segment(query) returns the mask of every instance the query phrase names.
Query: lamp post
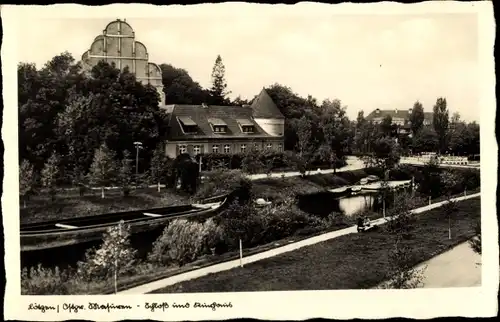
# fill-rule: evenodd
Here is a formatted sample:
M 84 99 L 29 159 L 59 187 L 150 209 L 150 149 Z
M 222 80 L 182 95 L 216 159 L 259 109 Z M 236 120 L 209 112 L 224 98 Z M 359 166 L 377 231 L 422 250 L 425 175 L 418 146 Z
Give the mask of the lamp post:
M 142 144 L 141 142 L 134 142 L 134 143 L 136 150 L 136 179 L 137 181 L 138 173 L 138 162 L 139 150 L 142 149 L 143 149 Z

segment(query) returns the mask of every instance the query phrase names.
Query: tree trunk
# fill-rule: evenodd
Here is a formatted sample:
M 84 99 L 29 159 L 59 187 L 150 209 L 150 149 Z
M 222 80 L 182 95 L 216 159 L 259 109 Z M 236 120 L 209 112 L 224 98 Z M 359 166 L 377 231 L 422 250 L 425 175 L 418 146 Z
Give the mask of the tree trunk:
M 451 216 L 449 216 L 448 219 L 448 225 L 449 223 L 448 231 L 448 235 L 450 236 L 448 236 L 451 241 Z
M 105 197 L 104 190 L 104 186 L 102 186 L 101 189 L 101 198 L 104 199 Z

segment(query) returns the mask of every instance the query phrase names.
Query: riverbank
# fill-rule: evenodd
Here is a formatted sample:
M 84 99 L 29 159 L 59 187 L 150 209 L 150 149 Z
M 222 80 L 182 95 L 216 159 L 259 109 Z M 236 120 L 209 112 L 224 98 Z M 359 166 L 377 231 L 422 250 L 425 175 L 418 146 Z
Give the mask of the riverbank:
M 246 265 L 242 268 L 237 268 L 179 283 L 153 292 L 154 293 L 228 292 L 251 291 L 310 290 L 358 289 L 372 288 L 387 279 L 389 250 L 393 247 L 391 237 L 380 231 L 364 234 L 349 234 L 290 252 Z M 413 238 L 404 243 L 415 251 L 414 265 L 423 262 L 471 238 L 475 233 L 473 226 L 480 216 L 480 197 L 458 203 L 458 211 L 454 216 L 452 231 L 452 239 L 448 239 L 448 221 L 440 208 L 434 209 L 421 215 L 418 219 Z
M 129 211 L 186 204 L 191 203 L 192 197 L 177 192 L 172 189 L 162 189 L 158 192 L 156 187 L 131 189 L 129 196 L 124 197 L 119 189 L 111 189 L 106 191 L 105 198 L 101 198 L 101 193 L 97 190 L 90 190 L 84 196 L 80 196 L 77 190 L 61 190 L 54 201 L 46 194 L 42 194 L 32 197 L 26 208 L 20 207 L 20 218 L 21 224 L 25 224 L 60 219 L 97 215 L 114 212 Z M 253 190 L 258 198 L 262 198 L 274 200 L 282 196 L 284 190 L 298 194 L 319 192 L 329 188 L 355 183 L 367 175 L 364 170 L 343 171 L 336 174 L 312 174 L 303 178 L 299 176 L 273 177 L 253 180 Z
M 31 278 L 25 275 L 22 278 L 23 283 L 22 290 L 23 294 L 99 294 L 113 292 L 112 282 L 106 280 L 82 281 L 70 272 L 60 270 L 46 269 L 40 268 L 36 271 L 31 272 Z M 195 261 L 187 264 L 180 268 L 176 266 L 162 267 L 145 262 L 139 263 L 135 266 L 133 275 L 129 275 L 121 276 L 118 281 L 118 290 L 128 289 L 137 285 L 141 285 L 149 282 L 195 270 L 201 267 L 213 266 L 218 263 L 222 263 L 233 260 L 239 256 L 238 251 L 232 251 L 217 255 L 206 255 L 199 258 Z M 289 244 L 293 245 L 302 240 L 310 240 L 320 236 L 319 238 L 325 238 L 325 233 L 336 234 L 346 230 L 345 228 L 352 224 L 346 223 L 343 220 L 339 221 L 330 222 L 329 227 L 322 227 L 322 225 L 299 230 L 295 233 L 280 240 L 276 240 L 249 248 L 245 248 L 243 255 L 247 258 L 253 254 L 259 254 L 256 256 L 261 256 L 262 252 L 281 247 Z M 46 288 L 47 285 L 61 285 L 56 289 Z M 348 231 L 355 232 L 350 227 Z

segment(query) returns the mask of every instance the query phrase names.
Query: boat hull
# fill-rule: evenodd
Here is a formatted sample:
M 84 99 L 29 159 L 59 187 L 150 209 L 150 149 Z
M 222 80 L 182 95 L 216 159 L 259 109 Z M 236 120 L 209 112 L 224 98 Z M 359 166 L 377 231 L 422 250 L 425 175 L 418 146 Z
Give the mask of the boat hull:
M 21 252 L 25 252 L 53 248 L 100 240 L 107 229 L 117 224 L 118 221 L 110 222 L 105 224 L 80 227 L 72 229 L 55 229 L 28 231 L 21 232 L 20 240 L 21 244 Z M 131 234 L 135 234 L 154 230 L 165 226 L 171 220 L 182 218 L 190 218 L 195 217 L 198 219 L 203 219 L 214 215 L 224 204 L 223 201 L 219 206 L 202 209 L 194 207 L 188 211 L 156 217 L 147 217 L 143 216 L 133 220 L 124 220 L 125 224 L 130 225 Z

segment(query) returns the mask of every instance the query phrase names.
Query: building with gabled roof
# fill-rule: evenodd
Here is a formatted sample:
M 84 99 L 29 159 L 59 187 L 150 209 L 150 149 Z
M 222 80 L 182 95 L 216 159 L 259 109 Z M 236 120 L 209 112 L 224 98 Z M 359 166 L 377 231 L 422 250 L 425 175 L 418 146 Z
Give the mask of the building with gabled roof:
M 188 153 L 192 155 L 212 153 L 235 154 L 244 152 L 252 146 L 261 149 L 276 151 L 283 151 L 284 137 L 284 117 L 265 90 L 262 90 L 251 106 L 217 106 L 204 104 L 200 105 L 165 105 L 165 110 L 169 116 L 166 149 L 167 156 L 174 158 L 183 153 Z
M 412 112 L 411 108 L 407 110 L 397 110 L 399 109 L 386 110 L 376 109 L 366 116 L 366 120 L 377 124 L 381 123 L 386 116 L 390 116 L 392 119 L 392 124 L 396 124 L 401 128 L 404 133 L 405 129 L 409 130 L 410 126 L 410 116 Z M 433 112 L 424 112 L 424 126 L 430 126 L 433 121 Z
M 137 77 L 135 78 L 144 85 L 149 84 L 156 88 L 160 96 L 160 106 L 165 104 L 165 95 L 163 90 L 162 75 L 162 71 L 158 65 L 149 61 L 149 55 L 146 46 L 142 43 L 136 40 L 135 33 L 131 26 L 124 20 L 117 19 L 111 22 L 106 26 L 101 35 L 98 35 L 91 44 L 89 49 L 82 56 L 82 64 L 85 70 L 89 71 L 100 61 L 104 61 L 115 65 L 121 72 L 126 68 Z

